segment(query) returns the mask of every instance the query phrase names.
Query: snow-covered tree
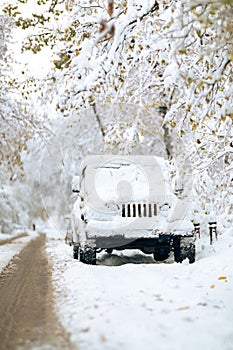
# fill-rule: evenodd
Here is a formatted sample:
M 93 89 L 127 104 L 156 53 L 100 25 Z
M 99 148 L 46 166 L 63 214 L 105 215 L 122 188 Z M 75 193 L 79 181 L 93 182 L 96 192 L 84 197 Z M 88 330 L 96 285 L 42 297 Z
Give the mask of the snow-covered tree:
M 0 224 L 2 232 L 12 232 L 13 225 L 27 225 L 29 221 L 30 208 L 32 205 L 26 181 L 23 182 L 25 171 L 23 161 L 23 153 L 28 151 L 27 142 L 37 134 L 42 132 L 41 128 L 42 124 L 33 112 L 32 103 L 29 109 L 31 97 L 29 91 L 25 91 L 25 85 L 32 87 L 32 81 L 27 79 L 25 70 L 22 62 L 20 62 L 14 51 L 14 46 L 17 40 L 13 36 L 16 27 L 13 19 L 2 11 L 1 7 L 0 20 L 0 121 L 0 193 Z M 26 192 L 28 196 L 24 196 Z
M 25 0 L 6 7 L 6 12 L 14 16 L 18 25 L 30 31 L 28 37 L 23 46 L 23 50 L 30 49 L 36 53 L 50 46 L 54 53 L 53 63 L 55 67 L 41 83 L 41 93 L 39 97 L 43 115 L 60 115 L 71 119 L 65 126 L 72 128 L 72 121 L 77 122 L 80 134 L 75 134 L 80 158 L 94 147 L 101 140 L 99 151 L 128 153 L 135 152 L 159 154 L 169 158 L 176 158 L 179 167 L 189 164 L 187 171 L 192 167 L 195 175 L 195 190 L 199 203 L 198 208 L 208 215 L 213 210 L 224 215 L 228 214 L 232 207 L 232 104 L 232 5 L 230 1 L 219 0 L 199 2 L 195 0 L 176 1 L 132 0 L 67 1 L 60 3 L 51 0 L 38 3 L 37 12 L 26 18 L 18 11 L 32 2 Z M 107 105 L 116 107 L 106 108 Z

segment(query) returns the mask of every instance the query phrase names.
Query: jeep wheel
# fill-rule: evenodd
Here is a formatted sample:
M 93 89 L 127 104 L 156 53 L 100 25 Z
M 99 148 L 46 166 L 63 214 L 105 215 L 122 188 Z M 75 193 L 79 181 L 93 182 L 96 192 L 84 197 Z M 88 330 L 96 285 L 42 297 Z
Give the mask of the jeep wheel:
M 92 265 L 96 265 L 96 250 L 90 247 L 85 247 L 84 249 L 80 249 L 80 262 L 82 262 L 86 264 Z
M 73 258 L 75 259 L 79 259 L 79 246 L 77 245 L 73 245 Z
M 189 259 L 189 263 L 194 263 L 195 261 L 195 244 L 193 238 L 181 237 L 176 237 L 174 240 L 174 258 L 175 262 L 180 262 L 180 263 L 187 258 Z
M 170 251 L 170 247 L 165 246 L 161 246 L 159 247 L 155 247 L 155 249 L 153 255 L 155 260 L 158 261 L 163 261 L 167 259 L 169 255 Z

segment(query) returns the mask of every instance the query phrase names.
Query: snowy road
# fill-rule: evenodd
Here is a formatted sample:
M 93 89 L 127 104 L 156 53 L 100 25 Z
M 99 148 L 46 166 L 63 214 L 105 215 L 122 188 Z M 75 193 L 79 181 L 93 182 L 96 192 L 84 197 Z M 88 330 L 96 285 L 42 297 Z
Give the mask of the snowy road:
M 173 263 L 172 258 L 165 263 L 155 263 L 151 257 L 140 254 L 128 253 L 126 257 L 121 253 L 117 255 L 109 256 L 105 254 L 100 257 L 97 266 L 87 266 L 72 259 L 72 249 L 64 245 L 62 241 L 54 240 L 49 241 L 47 251 L 53 264 L 53 277 L 58 314 L 63 325 L 71 334 L 71 341 L 81 350 L 116 350 L 157 349 L 162 350 L 179 349 L 233 350 L 233 232 L 231 231 L 214 244 L 213 248 L 208 247 L 208 240 L 203 239 L 198 245 L 198 261 L 190 266 L 186 261 L 181 264 Z
M 137 251 L 128 251 L 110 255 L 103 253 L 98 256 L 97 266 L 84 265 L 72 258 L 72 248 L 64 244 L 64 239 L 48 229 L 46 242 L 44 236 L 34 234 L 29 237 L 22 237 L 0 246 L 0 262 L 15 256 L 0 275 L 0 333 L 1 349 L 34 350 L 70 349 L 85 350 L 137 350 L 141 349 L 176 350 L 180 349 L 233 350 L 233 229 L 220 237 L 211 248 L 208 244 L 208 239 L 203 238 L 198 243 L 197 263 L 190 265 L 185 261 L 181 264 L 174 263 L 172 255 L 165 263 L 156 263 L 152 258 Z M 46 255 L 44 249 L 44 244 L 46 244 Z M 53 310 L 54 305 L 57 316 Z
M 52 288 L 47 257 L 45 251 L 45 235 L 34 235 L 27 238 L 27 243 L 20 241 L 23 238 L 17 238 L 17 243 L 9 240 L 2 241 L 1 250 L 15 252 L 16 246 L 20 250 L 3 270 L 0 275 L 0 346 L 1 350 L 6 350 L 57 349 L 71 349 L 66 332 L 62 328 L 56 318 L 53 308 Z

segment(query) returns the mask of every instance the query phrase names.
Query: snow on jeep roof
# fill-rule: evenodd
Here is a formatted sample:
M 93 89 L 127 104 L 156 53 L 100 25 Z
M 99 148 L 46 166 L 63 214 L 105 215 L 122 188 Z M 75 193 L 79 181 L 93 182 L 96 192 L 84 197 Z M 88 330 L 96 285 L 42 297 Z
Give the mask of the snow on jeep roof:
M 137 201 L 151 201 L 164 202 L 171 192 L 168 168 L 168 161 L 160 157 L 137 155 L 131 156 L 99 155 L 85 157 L 81 165 L 81 179 L 85 194 L 93 203 L 102 202 L 101 206 L 110 201 L 116 202 Z
M 143 166 L 148 166 L 152 164 L 154 165 L 155 161 L 159 164 L 161 168 L 167 169 L 168 165 L 168 161 L 161 157 L 148 155 L 92 155 L 84 158 L 80 165 L 81 171 L 85 168 L 90 166 L 93 167 L 101 167 L 112 166 L 114 167 L 124 165 L 131 164 L 132 162 L 140 164 Z

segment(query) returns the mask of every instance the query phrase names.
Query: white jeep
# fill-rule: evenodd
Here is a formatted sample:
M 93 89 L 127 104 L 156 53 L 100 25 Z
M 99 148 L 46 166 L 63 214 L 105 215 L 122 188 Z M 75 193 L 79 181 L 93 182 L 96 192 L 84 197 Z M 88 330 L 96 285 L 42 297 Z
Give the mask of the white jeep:
M 190 263 L 195 262 L 195 233 L 188 214 L 190 203 L 177 197 L 172 190 L 170 182 L 168 161 L 160 157 L 152 156 L 119 156 L 100 155 L 86 157 L 81 164 L 80 175 L 73 178 L 72 190 L 78 194 L 72 213 L 71 230 L 72 234 L 73 254 L 74 258 L 88 264 L 96 264 L 96 254 L 103 249 L 110 253 L 114 250 L 138 249 L 147 254 L 153 254 L 155 260 L 162 261 L 168 258 L 169 254 L 173 250 L 175 262 L 181 262 L 188 257 Z

